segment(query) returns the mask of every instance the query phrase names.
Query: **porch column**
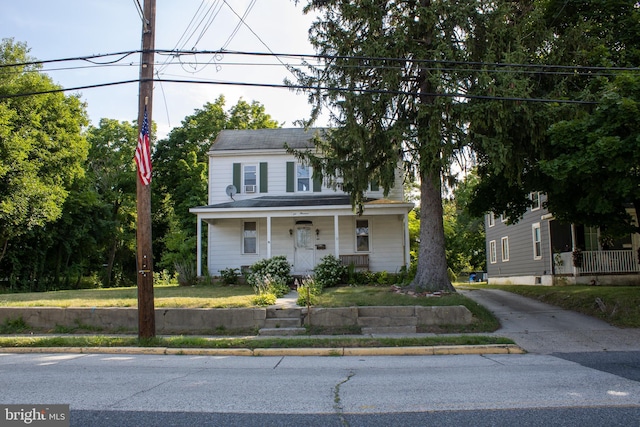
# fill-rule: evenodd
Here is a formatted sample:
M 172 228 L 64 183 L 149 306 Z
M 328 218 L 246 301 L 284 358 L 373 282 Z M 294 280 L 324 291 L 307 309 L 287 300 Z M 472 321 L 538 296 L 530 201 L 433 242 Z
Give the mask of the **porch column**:
M 338 215 L 334 215 L 334 241 L 335 253 L 335 257 L 339 259 L 340 254 L 339 245 L 339 226 Z
M 202 276 L 202 248 L 201 242 L 202 234 L 202 221 L 200 215 L 197 215 L 197 246 L 196 253 L 197 261 L 196 259 L 197 272 L 197 276 Z
M 404 214 L 403 224 L 404 228 L 404 259 L 405 265 L 408 269 L 409 268 L 410 264 L 410 242 L 408 222 L 408 212 Z
M 271 258 L 271 216 L 267 216 L 267 258 Z

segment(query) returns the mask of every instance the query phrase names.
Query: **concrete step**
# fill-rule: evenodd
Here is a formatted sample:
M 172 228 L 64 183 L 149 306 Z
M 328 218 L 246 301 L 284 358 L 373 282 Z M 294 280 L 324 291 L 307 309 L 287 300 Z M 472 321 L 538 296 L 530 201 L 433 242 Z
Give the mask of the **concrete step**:
M 377 327 L 362 327 L 362 335 L 373 334 L 415 334 L 417 331 L 416 326 L 381 326 Z
M 261 328 L 259 331 L 259 335 L 264 336 L 284 336 L 301 335 L 306 334 L 306 329 L 301 327 L 291 327 L 287 328 Z
M 271 307 L 266 308 L 266 319 L 273 318 L 301 318 L 301 312 L 302 308 L 289 308 Z
M 417 325 L 417 317 L 372 317 L 358 317 L 357 321 L 359 326 L 366 327 L 411 327 L 415 328 Z
M 301 326 L 301 317 L 295 318 L 269 318 L 265 319 L 264 328 L 297 328 Z

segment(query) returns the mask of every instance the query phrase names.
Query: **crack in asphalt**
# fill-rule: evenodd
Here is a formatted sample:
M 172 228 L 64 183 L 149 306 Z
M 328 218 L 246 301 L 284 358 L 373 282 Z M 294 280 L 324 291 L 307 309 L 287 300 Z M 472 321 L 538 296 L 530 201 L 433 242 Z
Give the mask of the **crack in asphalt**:
M 341 403 L 340 390 L 341 386 L 346 383 L 354 376 L 356 372 L 350 371 L 345 379 L 337 384 L 334 388 L 334 403 L 333 407 L 340 421 L 343 426 L 348 427 L 349 425 L 347 421 L 343 415 L 343 408 Z

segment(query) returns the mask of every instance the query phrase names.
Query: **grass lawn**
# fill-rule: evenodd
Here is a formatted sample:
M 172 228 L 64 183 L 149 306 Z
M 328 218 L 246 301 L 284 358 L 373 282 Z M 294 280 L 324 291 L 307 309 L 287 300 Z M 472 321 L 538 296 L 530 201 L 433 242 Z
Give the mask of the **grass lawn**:
M 0 294 L 0 306 L 11 307 L 137 307 L 137 287 L 122 288 L 69 290 L 46 292 Z M 154 286 L 154 306 L 158 308 L 168 307 L 197 308 L 235 308 L 252 306 L 252 299 L 255 294 L 252 288 L 248 286 L 195 286 L 191 287 L 173 286 Z
M 640 327 L 640 287 L 634 286 L 537 286 L 511 285 L 470 285 L 465 284 L 464 288 L 475 288 L 482 289 L 487 288 L 504 290 L 529 297 L 550 304 L 599 318 L 615 326 L 636 328 Z
M 133 337 L 89 336 L 17 337 L 0 337 L 0 347 L 28 347 L 32 348 L 51 347 L 129 347 L 133 346 L 148 347 L 225 349 L 238 348 L 254 349 L 259 348 L 345 348 L 368 347 L 397 347 L 475 345 L 514 344 L 512 340 L 507 338 L 491 336 L 466 335 L 444 336 L 386 338 L 345 337 L 325 338 L 301 337 L 281 338 L 277 337 L 257 338 L 215 338 L 193 337 L 159 337 L 151 339 L 140 339 Z
M 389 286 L 331 287 L 320 296 L 316 306 L 323 307 L 411 305 L 438 306 L 465 305 L 473 314 L 475 319 L 471 325 L 432 327 L 419 326 L 418 332 L 463 333 L 493 332 L 499 327 L 499 322 L 488 310 L 471 300 L 459 294 L 444 295 L 440 297 L 421 297 L 417 298 L 391 292 Z M 72 290 L 38 293 L 24 293 L 0 294 L 0 306 L 11 307 L 137 307 L 137 288 L 113 288 L 111 289 Z M 216 308 L 251 307 L 254 293 L 250 286 L 199 286 L 191 287 L 169 286 L 156 286 L 154 290 L 155 307 Z M 0 324 L 0 333 L 17 333 L 27 330 L 28 326 L 15 321 L 10 324 Z M 314 334 L 322 331 L 309 331 Z

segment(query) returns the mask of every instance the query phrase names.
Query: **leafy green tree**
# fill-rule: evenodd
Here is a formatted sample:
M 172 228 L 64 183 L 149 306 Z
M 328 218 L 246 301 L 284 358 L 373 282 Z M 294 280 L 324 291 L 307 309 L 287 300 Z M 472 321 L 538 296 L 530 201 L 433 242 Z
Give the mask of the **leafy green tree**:
M 631 73 L 620 75 L 604 88 L 602 98 L 597 108 L 589 114 L 584 113 L 573 119 L 556 123 L 550 128 L 551 142 L 550 157 L 540 161 L 541 170 L 553 183 L 547 190 L 549 208 L 559 220 L 603 227 L 614 237 L 631 232 L 640 232 L 640 227 L 636 219 L 627 213 L 627 206 L 633 204 L 636 212 L 640 212 L 640 76 Z
M 224 129 L 247 129 L 274 128 L 279 125 L 265 111 L 264 107 L 256 101 L 249 103 L 241 99 L 226 112 L 225 107 L 225 98 L 220 96 L 212 103 L 208 103 L 183 120 L 181 126 L 173 129 L 167 139 L 157 141 L 153 155 L 154 177 L 152 188 L 154 194 L 153 199 L 154 253 L 159 260 L 159 265 L 171 271 L 176 262 L 192 258 L 195 239 L 195 217 L 189 213 L 189 208 L 207 204 L 207 179 L 208 161 L 207 152 L 220 131 Z
M 86 137 L 90 143 L 90 153 L 86 167 L 104 214 L 99 228 L 105 231 L 101 236 L 101 253 L 105 267 L 102 273 L 102 282 L 105 287 L 112 287 L 114 279 L 116 285 L 128 284 L 135 281 L 135 233 L 136 201 L 136 170 L 133 160 L 137 139 L 137 127 L 132 123 L 110 119 L 101 119 L 98 127 L 89 127 Z
M 476 173 L 470 173 L 454 190 L 451 199 L 445 200 L 444 205 L 444 219 L 448 266 L 457 275 L 464 271 L 484 271 L 486 258 L 485 247 L 484 216 L 475 216 L 470 214 L 467 207 L 475 186 L 480 180 Z
M 66 96 L 60 92 L 31 96 L 23 96 L 33 92 L 61 89 L 49 77 L 39 72 L 40 65 L 12 65 L 32 62 L 27 45 L 4 38 L 0 44 L 0 64 L 5 66 L 0 69 L 0 261 L 5 256 L 11 242 L 37 228 L 44 227 L 60 217 L 72 182 L 83 175 L 83 163 L 87 156 L 88 146 L 81 132 L 87 121 L 85 108 L 76 96 Z
M 477 188 L 472 206 L 475 212 L 505 212 L 511 221 L 517 221 L 530 203 L 527 196 L 532 191 L 544 191 L 548 197 L 548 206 L 557 218 L 565 221 L 602 226 L 611 230 L 629 228 L 630 220 L 623 207 L 624 203 L 633 203 L 636 196 L 631 188 L 637 185 L 637 132 L 633 118 L 637 94 L 633 75 L 615 76 L 621 72 L 600 72 L 596 68 L 587 73 L 577 68 L 572 73 L 554 72 L 549 68 L 541 68 L 537 73 L 520 69 L 498 75 L 485 73 L 475 87 L 479 92 L 510 93 L 517 97 L 585 100 L 597 105 L 573 105 L 558 103 L 535 104 L 513 101 L 506 103 L 474 102 L 476 116 L 471 121 L 470 130 L 480 162 L 479 169 L 482 181 Z M 504 46 L 520 44 L 523 57 L 518 63 L 549 65 L 558 64 L 597 67 L 639 67 L 640 57 L 637 41 L 640 34 L 640 10 L 634 2 L 589 0 L 548 0 L 529 2 L 529 9 L 521 19 L 515 17 L 509 21 L 522 24 L 504 27 L 509 37 L 502 38 Z M 499 62 L 510 62 L 505 47 L 503 56 L 495 58 Z M 486 45 L 499 42 L 487 36 Z

